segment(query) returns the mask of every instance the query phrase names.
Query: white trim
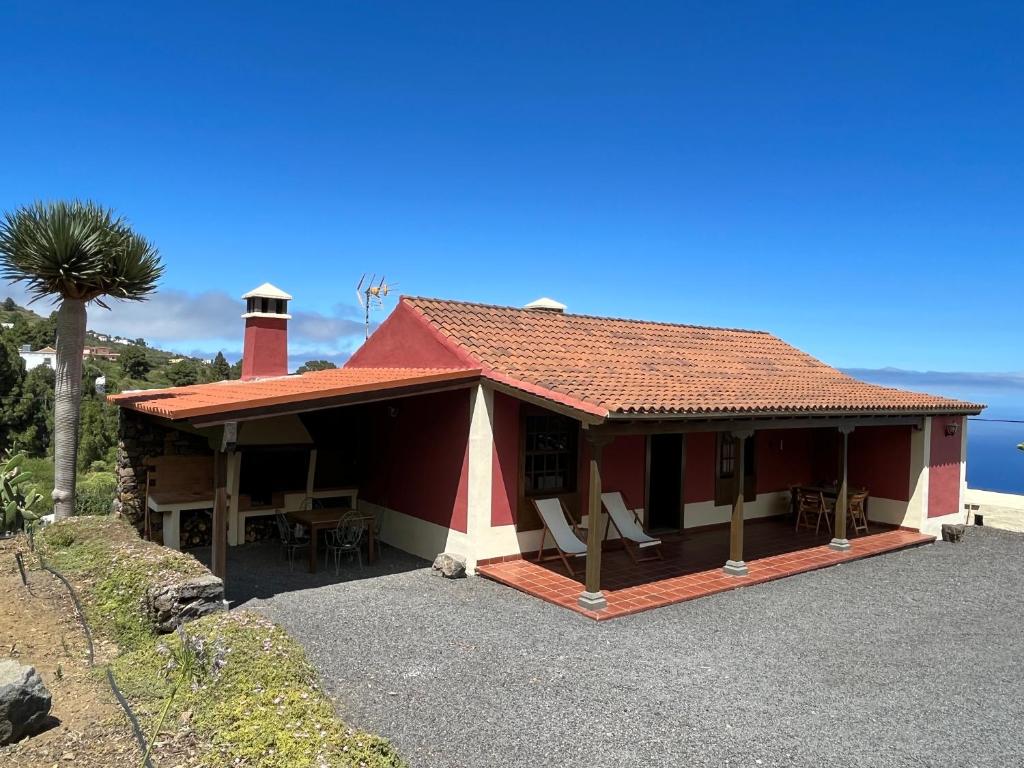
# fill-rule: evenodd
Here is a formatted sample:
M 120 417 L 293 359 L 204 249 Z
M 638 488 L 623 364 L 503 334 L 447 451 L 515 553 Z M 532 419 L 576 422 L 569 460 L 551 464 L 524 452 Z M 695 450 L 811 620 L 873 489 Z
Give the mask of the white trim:
M 911 527 L 919 527 L 910 520 L 910 505 L 908 501 L 901 501 L 882 497 L 870 496 L 867 505 L 869 523 L 876 522 L 891 525 Z
M 292 300 L 294 297 L 268 282 L 266 282 L 246 293 L 241 297 L 242 299 L 257 298 L 266 298 Z
M 731 521 L 732 505 L 717 505 L 712 501 L 686 503 L 684 509 L 684 529 L 708 525 L 727 523 Z M 749 520 L 786 514 L 790 504 L 790 495 L 788 491 L 776 491 L 757 495 L 754 501 L 744 503 L 744 519 Z
M 398 511 L 360 499 L 358 503 L 360 509 L 373 512 L 379 520 L 381 527 L 381 541 L 389 545 L 432 562 L 437 554 L 443 552 L 464 553 L 469 550 L 469 537 L 464 533 L 402 513 Z
M 493 423 L 494 415 L 493 388 L 480 384 L 470 392 L 470 411 L 471 417 L 468 447 L 467 508 L 467 546 L 465 551 L 460 551 L 467 559 L 467 573 L 475 573 L 477 560 L 518 553 L 518 540 L 514 525 L 492 526 L 494 453 L 495 449 Z
M 262 318 L 283 319 L 288 320 L 293 317 L 289 314 L 284 314 L 265 312 L 248 312 L 241 315 L 241 319 L 258 318 Z

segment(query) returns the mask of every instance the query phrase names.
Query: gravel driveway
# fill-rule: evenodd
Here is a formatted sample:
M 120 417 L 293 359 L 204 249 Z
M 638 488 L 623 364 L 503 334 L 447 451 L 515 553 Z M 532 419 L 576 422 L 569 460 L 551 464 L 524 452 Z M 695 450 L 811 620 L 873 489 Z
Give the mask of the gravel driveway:
M 381 575 L 336 583 L 321 575 L 311 589 L 308 574 L 257 570 L 261 584 L 249 582 L 233 567 L 234 597 L 284 624 L 306 647 L 345 719 L 392 739 L 413 767 L 515 766 L 1024 766 L 1024 607 L 1021 569 L 1024 535 L 972 528 L 963 543 L 930 545 L 663 608 L 600 624 L 481 578 L 450 582 L 434 576 L 417 561 L 390 550 Z

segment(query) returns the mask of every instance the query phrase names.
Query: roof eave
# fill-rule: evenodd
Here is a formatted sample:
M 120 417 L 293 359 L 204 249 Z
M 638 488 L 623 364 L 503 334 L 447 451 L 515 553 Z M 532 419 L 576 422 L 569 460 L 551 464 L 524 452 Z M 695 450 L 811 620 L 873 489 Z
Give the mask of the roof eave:
M 973 404 L 965 407 L 933 408 L 928 409 L 918 408 L 844 409 L 825 410 L 821 409 L 769 410 L 733 410 L 693 412 L 663 411 L 648 411 L 640 412 L 612 411 L 608 413 L 607 421 L 701 421 L 751 419 L 845 418 L 870 417 L 918 417 L 952 415 L 977 416 L 987 406 Z

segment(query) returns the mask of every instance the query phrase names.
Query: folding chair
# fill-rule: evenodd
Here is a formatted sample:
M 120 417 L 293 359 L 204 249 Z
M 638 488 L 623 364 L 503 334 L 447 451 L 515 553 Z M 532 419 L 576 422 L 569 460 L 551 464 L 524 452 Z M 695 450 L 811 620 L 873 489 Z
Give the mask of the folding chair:
M 609 516 L 605 529 L 604 536 L 606 540 L 610 526 L 614 526 L 620 537 L 627 552 L 634 563 L 659 559 L 663 559 L 661 548 L 662 540 L 651 537 L 643 529 L 635 510 L 628 509 L 621 493 L 616 491 L 601 493 L 602 503 Z M 647 550 L 647 556 L 641 557 L 643 550 Z
M 543 523 L 544 527 L 536 562 L 544 562 L 558 558 L 562 561 L 571 576 L 575 577 L 576 573 L 571 564 L 570 558 L 586 558 L 587 547 L 577 534 L 578 529 L 575 522 L 570 522 L 561 500 L 556 497 L 531 500 Z M 544 557 L 544 545 L 549 533 L 555 544 L 557 555 Z
M 817 536 L 822 518 L 826 523 L 830 535 L 832 531 L 830 516 L 830 512 L 834 510 L 835 501 L 826 501 L 824 494 L 819 491 L 813 492 L 801 489 L 798 493 L 796 526 L 795 530 L 799 531 L 801 527 L 813 528 Z
M 866 514 L 866 501 L 869 494 L 865 491 L 860 491 L 852 494 L 849 499 L 848 506 L 848 518 L 853 528 L 855 534 L 863 533 L 869 534 L 868 520 Z

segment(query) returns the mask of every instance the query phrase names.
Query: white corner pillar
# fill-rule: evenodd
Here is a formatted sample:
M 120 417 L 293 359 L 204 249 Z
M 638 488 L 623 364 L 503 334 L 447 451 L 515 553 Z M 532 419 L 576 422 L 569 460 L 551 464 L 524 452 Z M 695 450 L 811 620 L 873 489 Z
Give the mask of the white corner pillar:
M 851 547 L 847 534 L 848 479 L 848 446 L 849 436 L 855 428 L 850 425 L 843 425 L 839 427 L 840 437 L 839 484 L 834 513 L 835 517 L 834 536 L 828 546 L 834 550 L 847 552 Z
M 910 498 L 907 505 L 907 510 L 903 523 L 906 527 L 923 531 L 928 518 L 930 470 L 930 454 L 932 421 L 932 417 L 925 417 L 920 428 L 913 428 L 911 435 Z
M 493 390 L 481 384 L 470 391 L 470 420 L 467 468 L 467 498 L 466 551 L 458 552 L 467 558 L 467 573 L 475 573 L 477 561 L 480 557 L 481 548 L 491 529 L 492 515 L 492 486 L 494 439 L 493 416 Z
M 748 576 L 748 569 L 744 559 L 744 497 L 745 475 L 745 448 L 746 440 L 752 437 L 753 431 L 744 431 L 732 432 L 732 438 L 735 442 L 736 469 L 734 473 L 735 483 L 730 529 L 729 558 L 723 569 L 726 574 L 734 576 Z

